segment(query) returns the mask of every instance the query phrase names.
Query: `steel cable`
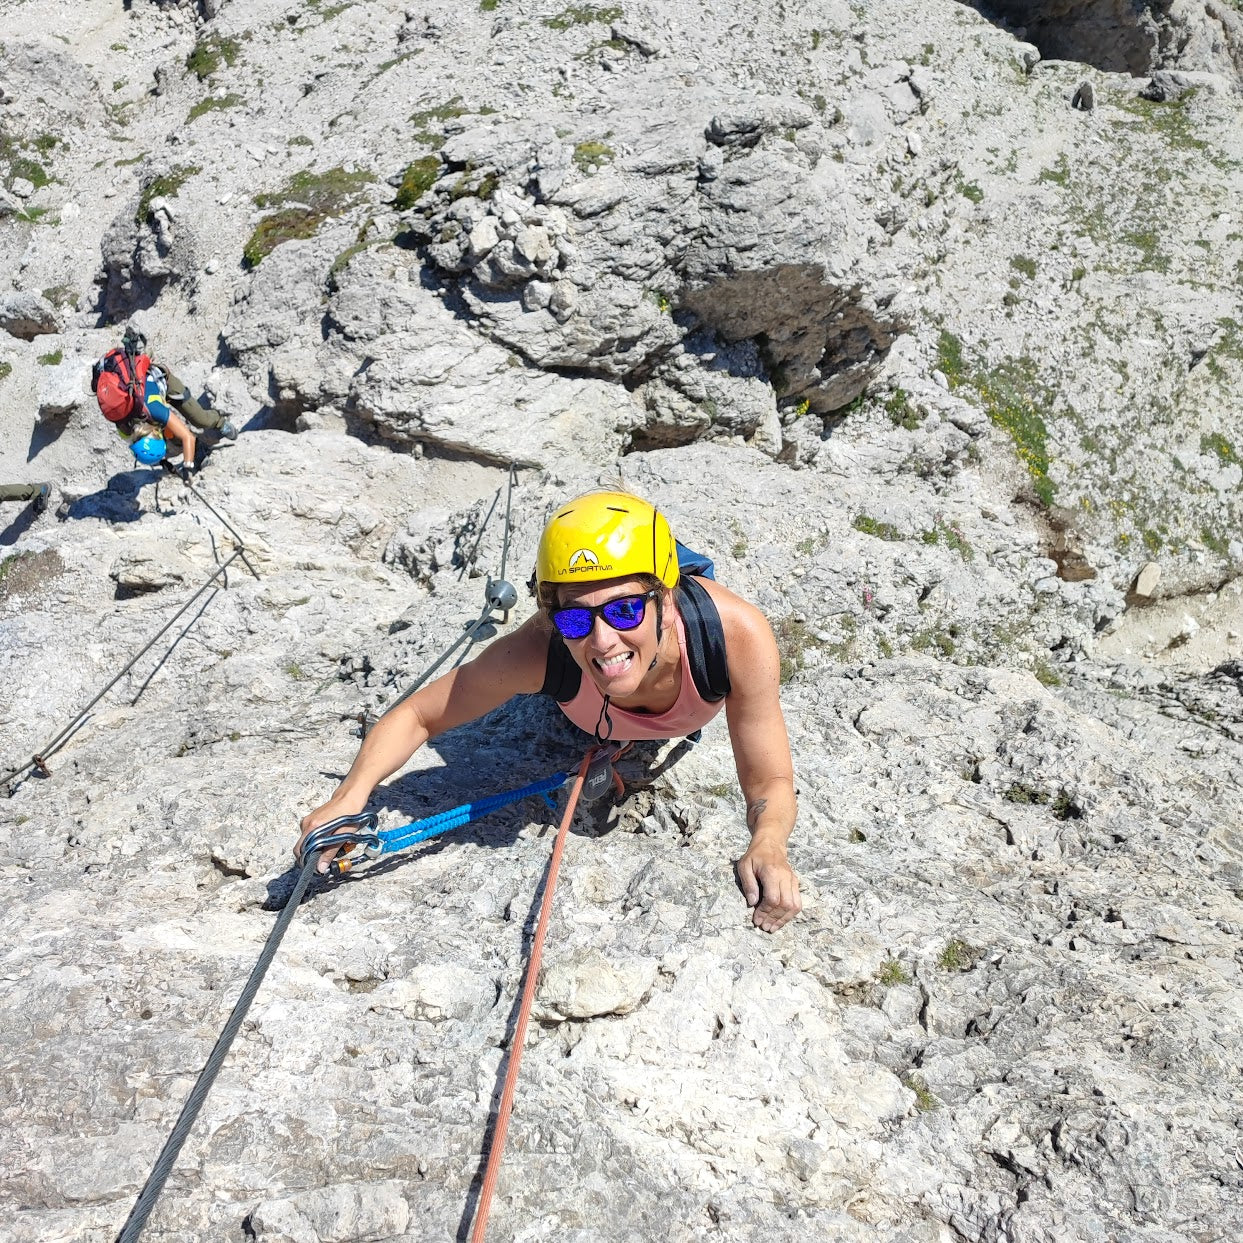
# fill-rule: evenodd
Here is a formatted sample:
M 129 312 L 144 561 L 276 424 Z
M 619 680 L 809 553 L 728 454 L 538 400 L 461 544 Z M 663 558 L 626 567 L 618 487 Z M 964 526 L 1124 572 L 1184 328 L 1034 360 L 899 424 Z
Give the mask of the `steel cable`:
M 51 741 L 47 744 L 24 766 L 11 770 L 0 780 L 9 782 L 36 767 L 45 769 L 45 760 L 65 745 L 91 710 L 142 657 L 155 643 L 190 607 L 198 598 L 242 553 L 239 548 L 211 574 L 182 606 L 142 647 L 131 659 Z
M 117 1237 L 116 1243 L 134 1243 L 139 1237 L 173 1167 L 206 1097 L 268 969 L 313 875 L 319 856 L 318 852 L 305 858 L 294 887 L 271 930 L 258 959 L 238 999 L 178 1117 L 125 1223 Z

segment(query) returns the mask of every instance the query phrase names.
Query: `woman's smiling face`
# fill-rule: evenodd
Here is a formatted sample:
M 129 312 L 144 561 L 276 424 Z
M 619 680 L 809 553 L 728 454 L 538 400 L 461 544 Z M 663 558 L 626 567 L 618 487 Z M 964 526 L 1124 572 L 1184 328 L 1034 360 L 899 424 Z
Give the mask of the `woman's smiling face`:
M 632 630 L 616 630 L 598 613 L 593 619 L 592 629 L 582 639 L 565 639 L 566 645 L 577 664 L 589 674 L 600 692 L 615 699 L 636 693 L 658 653 L 655 599 L 648 599 L 640 624 Z M 599 606 L 623 597 L 644 596 L 652 589 L 640 578 L 627 578 L 558 589 L 558 603 L 561 608 Z

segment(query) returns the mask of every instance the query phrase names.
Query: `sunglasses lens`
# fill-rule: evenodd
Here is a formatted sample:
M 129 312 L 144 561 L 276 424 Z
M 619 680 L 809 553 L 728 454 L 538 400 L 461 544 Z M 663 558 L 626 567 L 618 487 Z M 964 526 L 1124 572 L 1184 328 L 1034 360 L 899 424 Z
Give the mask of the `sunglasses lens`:
M 601 610 L 607 622 L 616 630 L 623 631 L 634 629 L 642 623 L 645 609 L 645 599 L 641 596 L 631 596 L 614 600 L 603 605 Z
M 568 608 L 554 611 L 551 618 L 559 633 L 566 639 L 581 639 L 591 632 L 593 622 L 592 611 L 586 608 Z

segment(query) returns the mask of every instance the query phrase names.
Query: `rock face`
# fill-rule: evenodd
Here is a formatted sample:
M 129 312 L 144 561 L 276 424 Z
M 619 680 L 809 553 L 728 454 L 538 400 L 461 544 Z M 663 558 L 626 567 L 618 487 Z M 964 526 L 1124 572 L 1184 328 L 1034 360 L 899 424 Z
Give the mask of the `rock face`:
M 489 1238 L 843 1239 L 860 1243 L 1242 1237 L 1236 1072 L 1243 1054 L 1243 767 L 1241 226 L 1243 151 L 1235 5 L 1009 5 L 1002 28 L 953 0 L 803 5 L 716 0 L 608 5 L 158 2 L 99 7 L 31 0 L 0 10 L 0 305 L 20 332 L 0 337 L 0 482 L 52 481 L 48 511 L 5 504 L 0 532 L 0 767 L 43 755 L 51 776 L 21 774 L 0 804 L 5 900 L 0 910 L 0 1191 L 6 1240 L 114 1239 L 288 893 L 296 824 L 347 772 L 363 730 L 463 635 L 495 577 L 518 585 L 518 602 L 476 638 L 504 637 L 533 607 L 523 588 L 546 515 L 568 496 L 599 484 L 642 492 L 774 626 L 801 809 L 791 845 L 806 909 L 775 938 L 754 930 L 732 874 L 748 834 L 726 726 L 621 761 L 627 798 L 579 811 L 567 845 Z M 537 798 L 316 887 L 296 915 L 149 1227 L 185 1241 L 439 1240 L 468 1233 L 557 813 Z M 543 696 L 526 696 L 434 740 L 372 802 L 386 829 L 574 767 L 586 741 Z M 120 319 L 134 318 L 160 359 L 243 428 L 237 441 L 208 444 L 194 488 L 136 465 L 88 393 L 89 362 L 115 343 Z M 62 746 L 48 742 L 133 660 Z
M 1023 36 L 1039 47 L 1045 58 L 1087 62 L 1103 70 L 1141 76 L 1159 69 L 1178 69 L 1225 74 L 1243 82 L 1243 20 L 1236 7 L 1221 0 L 1159 0 L 1141 4 L 1121 0 L 1000 0 L 994 4 L 975 6 L 1023 30 Z
M 192 276 L 198 264 L 198 250 L 193 230 L 181 213 L 179 206 L 188 210 L 190 204 L 161 195 L 151 195 L 152 180 L 143 191 L 137 203 L 127 203 L 113 220 L 104 236 L 102 244 L 102 268 L 95 281 L 100 287 L 100 309 L 105 323 L 122 321 L 134 312 L 152 307 L 167 284 L 181 282 Z
M 40 335 L 53 334 L 60 330 L 60 323 L 54 307 L 44 298 L 31 292 L 9 295 L 0 302 L 0 327 L 12 337 L 29 341 Z

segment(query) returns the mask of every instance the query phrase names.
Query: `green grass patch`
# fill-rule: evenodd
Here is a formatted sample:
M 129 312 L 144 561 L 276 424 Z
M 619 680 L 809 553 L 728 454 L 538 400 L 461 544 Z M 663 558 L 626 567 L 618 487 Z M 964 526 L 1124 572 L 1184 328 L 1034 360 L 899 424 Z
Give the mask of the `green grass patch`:
M 917 411 L 911 405 L 906 390 L 899 387 L 894 389 L 884 403 L 884 408 L 893 424 L 906 430 L 916 430 L 920 425 L 921 421 Z
M 1170 270 L 1171 262 L 1169 256 L 1161 250 L 1161 236 L 1154 227 L 1147 227 L 1121 233 L 1121 240 L 1140 252 L 1141 260 L 1137 266 L 1138 270 L 1147 270 L 1164 273 Z
M 423 194 L 429 190 L 440 175 L 441 163 L 438 157 L 433 155 L 424 157 L 413 162 L 406 167 L 394 201 L 394 207 L 401 212 L 413 206 Z
M 451 202 L 468 197 L 475 197 L 483 201 L 490 199 L 495 192 L 500 182 L 499 174 L 494 171 L 483 172 L 469 165 L 450 188 L 449 197 Z
M 412 128 L 412 137 L 423 145 L 437 147 L 443 140 L 443 129 L 446 121 L 469 115 L 494 115 L 495 109 L 487 106 L 475 109 L 463 105 L 461 96 L 455 96 L 451 101 L 434 107 L 417 111 L 408 118 Z
M 1207 527 L 1202 527 L 1199 533 L 1199 538 L 1209 550 L 1222 557 L 1229 556 L 1229 540 L 1226 536 Z
M 1055 489 L 1048 475 L 1048 431 L 1041 412 L 1051 407 L 1052 394 L 1039 380 L 1035 363 L 1027 356 L 1005 360 L 991 368 L 969 369 L 965 361 L 961 341 L 950 332 L 942 329 L 938 343 L 938 362 L 952 389 L 967 388 L 972 390 L 993 423 L 1009 435 L 1019 457 L 1032 479 L 1035 493 L 1044 506 L 1052 505 Z
M 911 637 L 910 649 L 920 653 L 936 649 L 945 659 L 952 659 L 957 649 L 956 641 L 960 632 L 956 623 L 952 623 L 945 630 L 933 626 L 917 632 Z
M 1138 96 L 1124 95 L 1117 101 L 1120 108 L 1141 120 L 1145 130 L 1157 134 L 1172 147 L 1179 150 L 1203 152 L 1208 150 L 1209 144 L 1197 136 L 1189 115 L 1188 106 L 1197 92 L 1193 87 L 1175 100 L 1164 102 L 1155 102 Z
M 0 582 L 7 578 L 10 573 L 19 568 L 24 560 L 31 558 L 35 555 L 29 552 L 20 552 L 0 558 Z
M 55 307 L 59 309 L 71 308 L 76 311 L 79 303 L 79 297 L 72 287 L 63 284 L 43 289 L 42 296 Z
M 903 1081 L 903 1085 L 915 1094 L 916 1100 L 916 1107 L 922 1112 L 929 1112 L 934 1111 L 940 1107 L 940 1103 L 930 1090 L 922 1077 L 915 1074 L 909 1074 Z
M 853 527 L 860 532 L 888 542 L 898 542 L 904 538 L 900 531 L 892 524 L 880 521 L 866 514 L 858 514 L 853 521 Z
M 348 173 L 340 167 L 320 171 L 304 170 L 294 175 L 280 191 L 255 195 L 256 207 L 276 209 L 260 221 L 243 249 L 243 261 L 248 268 L 256 267 L 273 249 L 285 242 L 313 237 L 325 220 L 339 216 L 361 201 L 365 187 L 375 180 L 369 172 Z
M 580 171 L 585 173 L 591 167 L 612 163 L 615 157 L 615 151 L 604 142 L 596 140 L 588 140 L 577 144 L 574 149 L 573 156 L 573 162 Z
M 7 361 L 0 361 L 0 380 L 6 379 L 12 373 L 12 364 Z
M 60 364 L 64 358 L 63 350 L 58 349 L 52 352 L 38 356 L 37 360 L 40 365 L 47 366 L 55 366 Z
M 240 42 L 236 39 L 219 35 L 213 32 L 200 37 L 187 57 L 185 62 L 186 70 L 195 73 L 201 82 L 216 73 L 222 65 L 230 67 L 236 62 L 241 50 Z
M 22 178 L 28 181 L 37 189 L 44 187 L 50 183 L 51 178 L 44 166 L 37 161 L 25 156 L 17 156 L 10 165 L 8 183 L 10 187 L 15 180 Z
M 1038 176 L 1038 181 L 1052 183 L 1064 188 L 1070 185 L 1071 177 L 1068 161 L 1063 153 L 1058 159 L 1053 168 L 1049 169 L 1043 169 Z
M 327 7 L 321 7 L 322 0 L 307 0 L 308 6 L 321 18 L 321 22 L 326 22 L 331 20 L 353 6 L 354 0 L 345 0 Z
M 373 80 L 389 70 L 421 53 L 423 49 L 418 48 L 399 54 L 380 63 L 372 76 Z
M 890 958 L 883 962 L 877 973 L 877 981 L 884 986 L 889 987 L 908 984 L 912 983 L 912 977 L 906 968 L 900 961 Z
M 957 972 L 969 970 L 973 967 L 976 960 L 976 955 L 969 945 L 963 940 L 955 938 L 946 943 L 938 957 L 937 963 L 943 970 Z
M 498 9 L 499 0 L 480 0 L 480 9 L 484 12 L 494 12 Z
M 314 145 L 314 141 L 310 137 L 303 135 L 297 135 L 288 139 L 287 145 L 291 147 L 310 147 Z
M 1239 458 L 1232 444 L 1222 434 L 1214 432 L 1202 436 L 1200 442 L 1200 449 L 1203 454 L 1211 453 L 1217 456 L 1223 466 L 1239 462 Z
M 965 182 L 960 180 L 957 184 L 957 192 L 973 203 L 978 203 L 982 201 L 984 197 L 984 193 L 980 186 L 974 182 Z
M 961 340 L 944 328 L 939 334 L 937 351 L 939 368 L 947 378 L 952 389 L 962 384 L 965 372 Z
M 1047 804 L 1049 800 L 1048 796 L 1038 789 L 1018 783 L 1014 783 L 1002 794 L 1005 801 L 1020 805 L 1031 805 L 1038 806 Z
M 240 106 L 245 102 L 241 96 L 233 93 L 229 93 L 223 96 L 213 97 L 209 96 L 192 106 L 187 117 L 187 124 L 192 122 L 201 116 L 209 112 L 226 110 Z
M 937 518 L 933 528 L 921 532 L 921 538 L 924 543 L 930 545 L 943 544 L 958 553 L 966 563 L 974 559 L 974 550 L 958 527 Z
M 1033 674 L 1042 685 L 1048 688 L 1053 688 L 1063 685 L 1063 680 L 1057 672 L 1045 660 L 1038 658 L 1033 662 Z
M 1010 266 L 1030 280 L 1035 278 L 1037 267 L 1035 260 L 1024 256 L 1015 256 L 1010 259 Z
M 195 165 L 178 165 L 153 178 L 142 187 L 134 220 L 140 225 L 146 222 L 152 201 L 160 197 L 176 197 L 188 179 L 202 171 L 200 167 Z
M 543 24 L 549 28 L 560 31 L 567 30 L 575 26 L 597 23 L 603 24 L 618 20 L 623 16 L 623 9 L 617 6 L 599 7 L 589 5 L 569 6 L 559 14 L 543 20 Z
M 54 136 L 42 135 L 29 144 L 0 132 L 0 164 L 4 164 L 3 183 L 9 190 L 17 179 L 26 179 L 37 189 L 47 186 L 52 178 L 40 161 L 25 153 L 31 148 L 45 157 L 55 145 Z M 52 145 L 48 147 L 46 139 L 53 137 Z

